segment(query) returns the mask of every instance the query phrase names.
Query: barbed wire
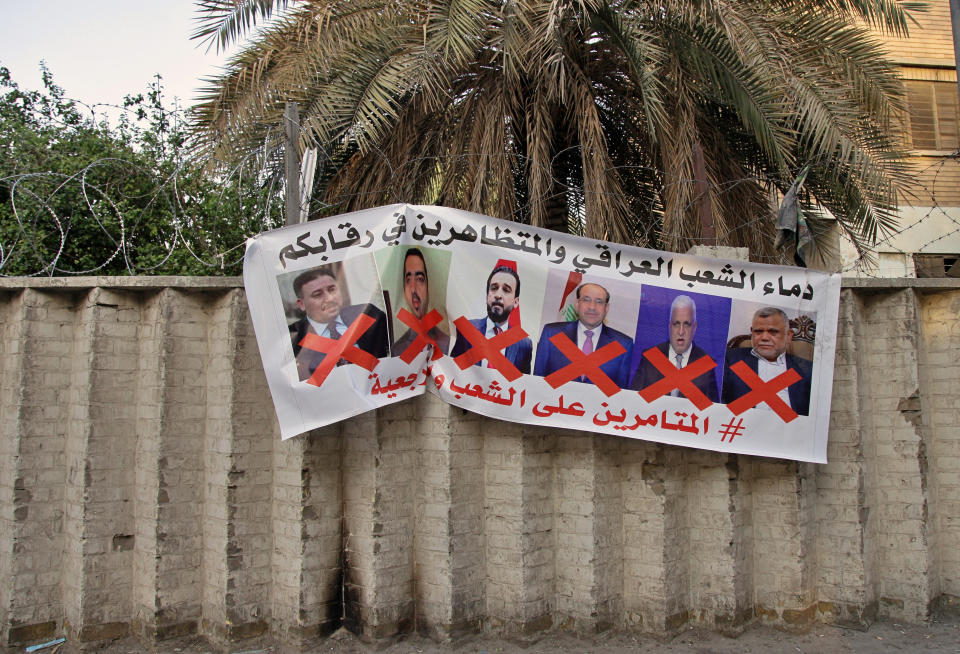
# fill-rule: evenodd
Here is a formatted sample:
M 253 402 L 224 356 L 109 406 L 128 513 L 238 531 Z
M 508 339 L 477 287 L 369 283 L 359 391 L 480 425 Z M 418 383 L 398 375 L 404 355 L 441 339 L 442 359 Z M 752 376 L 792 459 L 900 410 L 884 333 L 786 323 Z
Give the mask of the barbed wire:
M 879 238 L 874 246 L 875 251 L 912 257 L 919 254 L 956 255 L 960 253 L 960 158 L 960 151 L 936 157 L 929 165 L 917 167 L 916 175 L 918 179 L 927 181 L 920 184 L 919 189 L 909 200 L 900 203 L 901 217 L 907 209 L 919 209 L 923 212 L 913 219 L 905 220 L 895 231 Z M 896 244 L 897 240 L 909 242 L 911 233 L 931 224 L 940 229 L 935 236 L 916 239 L 913 247 L 907 248 Z M 890 276 L 864 266 L 862 260 L 854 260 L 843 267 L 840 272 L 858 272 L 861 276 L 876 277 Z M 956 243 L 946 242 L 953 237 L 957 239 Z M 938 249 L 937 244 L 942 244 Z
M 7 212 L 0 211 L 0 276 L 9 276 L 13 262 L 35 261 L 34 270 L 17 270 L 17 275 L 87 275 L 100 273 L 117 261 L 125 274 L 151 274 L 165 266 L 180 252 L 198 266 L 218 275 L 241 264 L 246 239 L 280 224 L 274 196 L 283 191 L 272 178 L 273 188 L 249 190 L 243 183 L 242 163 L 226 178 L 219 176 L 216 198 L 195 198 L 181 188 L 181 172 L 191 164 L 187 160 L 177 169 L 165 175 L 146 170 L 135 161 L 113 158 L 95 160 L 72 175 L 54 172 L 36 172 L 0 177 L 0 186 L 8 188 Z M 71 238 L 99 239 L 100 261 L 78 268 L 64 263 L 64 254 L 70 250 Z M 124 193 L 122 181 L 133 175 L 147 178 L 151 187 L 145 194 Z M 238 206 L 252 210 L 254 220 L 241 220 L 235 210 Z M 152 246 L 149 262 L 138 256 L 146 238 Z M 108 167 L 118 168 L 113 176 L 93 175 Z M 212 205 L 214 211 L 197 211 L 199 204 Z M 132 212 L 124 207 L 134 202 L 141 206 Z M 164 214 L 160 223 L 151 211 Z M 253 196 L 252 203 L 244 201 L 244 195 Z
M 282 224 L 284 203 L 283 148 L 270 132 L 260 148 L 229 169 L 192 158 L 183 143 L 186 113 L 174 98 L 172 108 L 166 105 L 159 75 L 142 93 L 127 96 L 123 104 L 87 103 L 66 97 L 44 67 L 44 91 L 21 91 L 3 68 L 0 85 L 6 92 L 1 120 L 21 112 L 34 127 L 54 133 L 53 142 L 80 126 L 124 145 L 128 156 L 91 157 L 85 152 L 61 152 L 60 168 L 43 169 L 44 156 L 27 157 L 24 164 L 11 154 L 18 150 L 16 132 L 0 134 L 0 276 L 26 275 L 155 274 L 234 274 L 240 272 L 246 239 Z M 914 170 L 918 185 L 900 202 L 900 225 L 881 234 L 866 254 L 835 234 L 843 231 L 840 225 L 820 243 L 828 256 L 824 263 L 832 271 L 865 276 L 885 275 L 876 255 L 896 255 L 905 261 L 920 253 L 954 255 L 960 250 L 960 153 L 913 159 L 927 162 Z M 390 178 L 370 188 L 360 180 L 342 180 L 335 155 L 319 148 L 316 189 L 336 179 L 337 188 L 354 189 L 332 197 L 328 186 L 324 202 L 315 196 L 299 212 L 311 219 L 339 214 L 351 209 L 414 199 L 397 197 L 397 188 L 435 188 L 437 171 L 475 168 L 463 159 L 505 157 L 503 153 L 468 153 L 446 158 L 421 157 L 394 164 L 385 152 L 371 151 Z M 775 195 L 771 193 L 768 210 L 737 218 L 733 225 L 715 209 L 716 239 L 700 238 L 696 225 L 679 239 L 686 245 L 727 245 L 741 243 L 746 232 L 763 247 L 749 254 L 754 261 L 792 265 L 792 252 L 773 251 Z M 663 250 L 663 188 L 644 199 L 622 195 L 599 200 L 634 208 L 641 214 L 633 223 L 634 244 Z M 589 197 L 583 188 L 554 178 L 550 187 L 559 189 L 571 233 L 583 235 Z M 724 195 L 737 193 L 744 184 L 770 189 L 770 180 L 746 176 L 706 186 L 714 207 L 723 206 Z M 641 166 L 622 166 L 611 172 L 625 179 L 668 179 L 664 172 Z M 672 195 L 690 198 L 684 213 L 696 214 L 702 181 L 687 179 L 671 183 L 690 187 Z M 526 171 L 533 163 L 515 155 L 503 167 Z M 571 149 L 554 156 L 580 158 Z M 526 203 L 549 202 L 550 198 L 527 199 Z M 552 177 L 553 163 L 541 174 Z M 511 218 L 526 221 L 518 209 Z M 777 180 L 784 189 L 794 180 Z M 420 180 L 410 180 L 414 171 L 420 171 Z
M 189 274 L 238 274 L 247 238 L 282 224 L 284 181 L 280 174 L 283 149 L 263 148 L 229 170 L 205 168 L 203 162 L 185 157 L 165 169 L 150 168 L 134 158 L 107 157 L 95 160 L 72 173 L 29 171 L 0 177 L 0 276 L 27 275 L 153 274 L 179 270 Z M 954 180 L 960 179 L 960 154 L 939 157 L 916 173 L 922 184 L 899 206 L 904 221 L 893 231 L 881 234 L 872 251 L 908 256 L 922 252 L 955 253 L 960 247 L 950 239 L 960 239 L 960 201 Z M 390 183 L 323 202 L 312 200 L 307 207 L 311 218 L 336 214 L 369 198 L 391 197 Z M 876 261 L 855 253 L 835 256 L 827 267 L 836 272 L 881 277 Z M 692 235 L 683 237 L 687 243 L 724 245 L 733 230 L 771 229 L 770 213 L 739 221 L 712 241 Z M 656 248 L 661 241 L 660 220 L 638 223 L 637 244 Z M 396 179 L 410 169 L 437 170 L 457 163 L 432 157 L 427 167 L 422 158 L 389 168 Z M 565 188 L 567 205 L 582 229 L 586 198 L 582 189 Z M 709 186 L 710 195 L 717 199 L 745 184 L 766 184 L 754 177 L 744 177 Z M 786 253 L 751 253 L 753 261 L 791 264 Z M 112 110 L 129 112 L 131 108 L 102 104 L 87 108 L 94 115 Z M 318 179 L 329 173 L 330 157 L 321 151 Z M 630 172 L 663 179 L 662 171 L 630 168 Z M 658 209 L 647 199 L 646 211 L 653 216 Z M 635 206 L 636 198 L 620 197 L 627 206 Z M 938 231 L 924 237 L 921 230 L 932 228 Z M 457 157 L 484 157 L 481 152 Z M 696 185 L 693 179 L 673 183 Z
M 187 170 L 199 169 L 199 163 L 187 159 L 171 172 L 146 171 L 138 162 L 113 157 L 96 160 L 74 173 L 34 172 L 0 177 L 0 186 L 8 189 L 0 235 L 0 276 L 9 276 L 14 261 L 34 261 L 33 270 L 18 269 L 17 275 L 87 275 L 100 273 L 118 261 L 124 274 L 150 274 L 168 264 L 178 253 L 214 275 L 237 269 L 242 261 L 245 242 L 260 231 L 280 226 L 279 213 L 283 196 L 283 180 L 265 168 L 261 159 L 251 171 L 251 161 L 242 162 L 226 173 L 209 173 L 215 178 L 217 198 L 193 198 L 180 180 Z M 956 155 L 931 163 L 920 176 L 932 182 L 919 190 L 914 201 L 900 205 L 905 220 L 895 231 L 881 235 L 872 250 L 908 256 L 923 252 L 956 254 L 957 246 L 949 241 L 960 236 L 960 207 L 939 205 L 938 186 L 947 182 L 945 172 L 951 165 L 960 169 L 960 159 Z M 100 238 L 101 261 L 77 268 L 63 261 L 73 238 L 89 240 L 92 232 Z M 138 257 L 151 207 L 169 217 L 165 224 L 148 226 L 154 254 L 147 262 Z M 872 276 L 882 276 L 863 256 L 840 262 L 835 271 Z M 310 203 L 311 217 L 330 215 L 358 198 L 345 195 L 333 202 Z M 123 181 L 134 175 L 149 180 L 148 191 L 138 194 L 125 193 Z M 711 187 L 711 195 L 719 196 L 744 183 L 758 182 L 753 178 L 742 178 Z M 913 231 L 935 222 L 938 232 L 904 246 Z M 737 229 L 752 229 L 770 221 L 769 216 L 758 216 L 737 225 Z M 651 224 L 638 238 L 648 244 L 657 242 L 656 226 Z M 783 256 L 758 258 L 771 263 L 786 263 Z M 235 212 L 242 206 L 253 213 L 243 220 Z M 385 189 L 372 189 L 366 193 L 383 197 Z M 141 208 L 133 212 L 126 209 L 134 199 Z M 727 234 L 718 234 L 716 243 L 723 245 Z M 920 210 L 921 214 L 910 216 L 904 209 Z M 252 187 L 244 183 L 245 176 L 257 182 Z M 206 204 L 207 214 L 197 211 L 199 204 Z M 252 201 L 245 204 L 240 198 L 245 192 Z M 691 242 L 713 243 L 693 236 Z M 695 184 L 695 180 L 683 180 L 676 184 Z M 82 222 L 87 230 L 78 236 Z

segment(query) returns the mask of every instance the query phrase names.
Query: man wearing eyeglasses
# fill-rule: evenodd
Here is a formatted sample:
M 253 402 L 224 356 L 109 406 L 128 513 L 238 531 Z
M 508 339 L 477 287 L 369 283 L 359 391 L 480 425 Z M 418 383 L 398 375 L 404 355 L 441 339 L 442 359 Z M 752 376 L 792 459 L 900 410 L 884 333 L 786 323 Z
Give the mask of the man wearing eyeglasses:
M 591 283 L 584 283 L 577 288 L 575 305 L 579 318 L 573 321 L 551 323 L 544 326 L 537 347 L 534 371 L 534 375 L 546 376 L 557 370 L 566 367 L 571 361 L 549 341 L 555 334 L 564 333 L 584 354 L 589 354 L 613 342 L 618 342 L 625 348 L 625 352 L 601 365 L 601 370 L 620 388 L 626 387 L 629 379 L 633 340 L 624 334 L 603 324 L 609 310 L 610 294 L 602 285 Z M 579 378 L 575 381 L 593 383 L 587 378 Z

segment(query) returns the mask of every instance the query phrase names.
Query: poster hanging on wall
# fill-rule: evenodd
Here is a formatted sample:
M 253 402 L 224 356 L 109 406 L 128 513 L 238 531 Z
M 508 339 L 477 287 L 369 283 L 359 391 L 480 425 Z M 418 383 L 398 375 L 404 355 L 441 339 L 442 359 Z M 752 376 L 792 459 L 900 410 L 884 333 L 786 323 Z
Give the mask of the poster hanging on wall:
M 266 232 L 248 241 L 243 278 L 263 364 L 284 439 L 429 391 L 457 406 L 498 419 L 715 450 L 825 463 L 841 277 L 804 269 L 689 256 L 586 239 L 443 207 L 392 205 Z

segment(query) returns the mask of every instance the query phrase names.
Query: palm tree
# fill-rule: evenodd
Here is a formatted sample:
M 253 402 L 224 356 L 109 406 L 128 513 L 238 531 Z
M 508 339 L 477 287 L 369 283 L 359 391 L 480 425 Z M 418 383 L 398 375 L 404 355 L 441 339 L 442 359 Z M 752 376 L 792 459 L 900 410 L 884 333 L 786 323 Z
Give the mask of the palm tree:
M 894 225 L 897 195 L 910 183 L 897 139 L 903 91 L 894 69 L 870 34 L 870 27 L 904 35 L 915 4 L 893 0 L 392 0 L 198 0 L 201 21 L 195 36 L 219 48 L 245 41 L 220 78 L 212 79 L 193 115 L 196 144 L 216 159 L 230 159 L 279 142 L 285 100 L 302 106 L 303 145 L 321 148 L 324 164 L 314 188 L 315 198 L 337 213 L 399 201 L 453 206 L 541 226 L 578 231 L 595 238 L 683 251 L 700 236 L 695 161 L 700 151 L 718 242 L 770 255 L 776 196 L 788 188 L 799 170 L 808 166 L 806 213 L 828 210 L 859 247 Z

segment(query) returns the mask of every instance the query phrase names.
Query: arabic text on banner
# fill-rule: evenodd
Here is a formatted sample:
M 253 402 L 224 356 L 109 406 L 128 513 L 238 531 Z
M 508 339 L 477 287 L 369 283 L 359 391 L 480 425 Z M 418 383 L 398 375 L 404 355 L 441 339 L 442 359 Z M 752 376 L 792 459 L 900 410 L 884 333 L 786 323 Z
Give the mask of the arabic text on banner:
M 243 276 L 262 360 L 284 439 L 428 391 L 450 403 L 501 420 L 574 429 L 712 450 L 825 463 L 840 285 L 839 276 L 802 269 L 695 257 L 595 241 L 442 207 L 393 205 L 267 232 L 248 242 Z

